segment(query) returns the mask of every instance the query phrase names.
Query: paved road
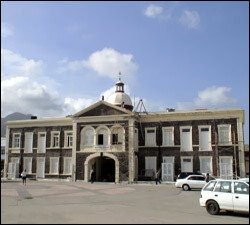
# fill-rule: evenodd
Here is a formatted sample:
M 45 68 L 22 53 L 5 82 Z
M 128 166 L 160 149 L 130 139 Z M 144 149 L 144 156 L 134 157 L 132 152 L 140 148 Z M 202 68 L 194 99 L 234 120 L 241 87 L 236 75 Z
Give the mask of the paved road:
M 23 186 L 21 182 L 1 182 L 1 223 L 30 224 L 48 223 L 57 224 L 79 223 L 84 224 L 88 223 L 111 224 L 133 224 L 167 223 L 198 224 L 249 224 L 249 215 L 241 214 L 229 214 L 223 213 L 217 216 L 212 216 L 207 213 L 205 209 L 199 206 L 199 201 L 200 191 L 194 191 L 184 192 L 179 189 L 175 188 L 173 184 L 163 184 L 159 185 L 151 184 L 131 184 L 91 183 L 59 181 L 27 181 L 27 186 Z

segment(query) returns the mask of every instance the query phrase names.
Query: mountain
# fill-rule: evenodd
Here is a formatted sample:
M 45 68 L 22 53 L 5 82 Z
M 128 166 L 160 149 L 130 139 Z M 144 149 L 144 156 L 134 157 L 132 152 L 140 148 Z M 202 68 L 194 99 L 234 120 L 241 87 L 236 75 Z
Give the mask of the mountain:
M 1 118 L 1 137 L 5 137 L 6 131 L 6 123 L 7 121 L 18 120 L 23 120 L 30 119 L 32 115 L 30 114 L 24 114 L 17 112 L 10 114 L 3 118 Z

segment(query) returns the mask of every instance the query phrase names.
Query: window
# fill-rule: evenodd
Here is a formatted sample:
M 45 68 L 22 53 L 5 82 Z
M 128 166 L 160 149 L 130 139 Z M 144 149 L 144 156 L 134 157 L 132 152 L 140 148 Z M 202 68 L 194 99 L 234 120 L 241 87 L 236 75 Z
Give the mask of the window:
M 229 156 L 221 156 L 219 157 L 220 171 L 220 178 L 227 179 L 233 179 L 233 166 L 232 161 L 233 163 L 233 157 Z
M 86 127 L 82 129 L 81 134 L 81 146 L 93 146 L 94 144 L 94 134 L 95 136 L 94 128 L 92 127 Z
M 231 134 L 231 125 L 227 124 L 229 125 L 218 125 L 218 139 L 219 145 L 232 145 Z
M 29 174 L 33 173 L 32 172 L 32 157 L 24 157 L 23 160 L 23 170 L 26 169 L 26 173 Z
M 50 160 L 50 174 L 58 174 L 59 172 L 59 157 L 51 157 Z
M 51 135 L 51 147 L 55 147 L 53 148 L 59 147 L 60 133 L 61 132 L 53 132 L 52 130 Z
M 145 139 L 145 146 L 156 146 L 156 128 L 145 128 L 145 134 L 146 132 Z
M 193 158 L 191 157 L 185 156 L 187 157 L 181 157 L 181 171 L 184 172 L 193 172 Z
M 200 172 L 203 173 L 207 173 L 212 174 L 212 157 L 208 156 L 210 157 L 201 156 L 200 159 Z
M 124 135 L 124 131 L 122 127 L 116 127 L 111 130 L 112 132 L 112 145 L 119 145 L 123 144 Z
M 16 134 L 18 133 L 14 133 L 13 136 L 13 143 L 12 144 L 13 148 L 20 148 L 21 136 L 21 134 L 20 133 Z
M 45 153 L 46 151 L 46 133 L 42 132 L 44 133 L 40 133 L 39 131 L 38 136 L 38 148 L 37 152 L 40 153 Z
M 210 150 L 210 151 L 212 150 L 211 143 L 211 135 L 210 126 L 199 126 L 199 150 L 203 150 L 207 151 Z
M 173 146 L 174 144 L 174 127 L 163 127 L 162 130 L 163 136 L 162 134 L 163 138 L 163 144 L 161 145 L 166 146 Z
M 145 157 L 145 176 L 152 176 L 150 177 L 154 176 L 154 175 L 156 171 L 156 157 Z
M 105 147 L 106 146 L 108 146 L 109 140 L 109 129 L 105 127 L 99 127 L 101 128 L 97 129 L 97 145 Z
M 32 153 L 33 151 L 33 133 L 31 132 L 26 132 L 25 135 L 25 144 L 24 153 Z
M 63 173 L 66 174 L 71 174 L 72 170 L 72 164 L 71 166 L 72 162 L 71 164 L 72 160 L 72 158 L 70 157 L 64 157 L 64 168 Z
M 214 187 L 215 187 L 216 181 L 212 181 L 208 183 L 203 190 L 208 191 L 213 191 Z
M 229 181 L 218 181 L 214 191 L 216 192 L 220 192 L 231 193 L 231 182 Z
M 192 151 L 192 131 L 191 127 L 182 127 L 180 128 L 181 134 L 180 134 L 181 136 L 181 151 Z
M 234 192 L 238 194 L 249 194 L 249 186 L 246 184 L 242 182 L 234 182 Z
M 103 145 L 104 143 L 103 138 L 103 134 L 99 134 L 98 137 L 98 145 Z
M 67 147 L 72 147 L 73 145 L 73 132 L 65 131 L 65 139 L 64 146 Z

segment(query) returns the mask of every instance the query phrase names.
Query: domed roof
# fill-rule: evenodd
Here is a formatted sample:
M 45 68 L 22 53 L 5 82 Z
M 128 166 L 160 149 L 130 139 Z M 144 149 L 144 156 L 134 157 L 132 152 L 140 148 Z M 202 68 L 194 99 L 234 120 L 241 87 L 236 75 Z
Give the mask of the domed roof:
M 132 106 L 132 102 L 129 96 L 130 95 L 125 94 L 127 93 L 120 92 L 116 92 L 109 96 L 107 102 L 108 102 L 114 105 L 118 105 L 121 106 L 124 102 L 124 105 L 128 105 Z
M 132 102 L 130 98 L 130 96 L 125 93 L 124 92 L 124 83 L 119 79 L 118 83 L 117 81 L 116 84 L 116 89 L 115 93 L 114 93 L 108 97 L 107 102 L 114 105 L 126 108 L 127 109 L 132 111 L 133 107 Z

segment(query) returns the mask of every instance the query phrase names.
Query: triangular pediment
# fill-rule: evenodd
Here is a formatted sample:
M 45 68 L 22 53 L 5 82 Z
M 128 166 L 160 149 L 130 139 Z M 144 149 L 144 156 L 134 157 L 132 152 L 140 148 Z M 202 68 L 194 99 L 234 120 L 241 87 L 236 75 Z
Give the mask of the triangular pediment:
M 96 116 L 100 116 L 117 115 L 128 114 L 132 114 L 132 112 L 124 108 L 123 108 L 116 106 L 113 105 L 105 101 L 100 101 L 84 109 L 73 115 L 75 117 L 83 117 Z

